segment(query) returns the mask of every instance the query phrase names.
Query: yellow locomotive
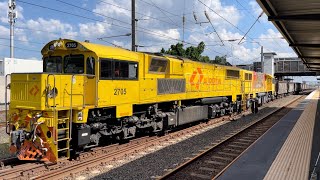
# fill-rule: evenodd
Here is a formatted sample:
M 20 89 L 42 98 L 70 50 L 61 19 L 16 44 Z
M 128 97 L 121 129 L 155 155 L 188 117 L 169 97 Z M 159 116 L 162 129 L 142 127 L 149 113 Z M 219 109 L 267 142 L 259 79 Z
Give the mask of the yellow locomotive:
M 69 158 L 76 153 L 114 139 L 119 140 L 133 138 L 139 133 L 153 133 L 162 132 L 171 128 L 196 121 L 204 120 L 227 114 L 238 113 L 250 107 L 256 112 L 257 105 L 270 101 L 274 94 L 274 87 L 271 75 L 244 70 L 229 66 L 224 66 L 197 62 L 178 57 L 156 53 L 133 52 L 123 49 L 90 43 L 65 39 L 53 40 L 45 45 L 41 52 L 43 56 L 43 73 L 12 73 L 10 87 L 11 98 L 9 116 L 9 129 L 11 137 L 11 152 L 15 153 L 20 160 L 35 160 L 56 162 L 63 157 Z

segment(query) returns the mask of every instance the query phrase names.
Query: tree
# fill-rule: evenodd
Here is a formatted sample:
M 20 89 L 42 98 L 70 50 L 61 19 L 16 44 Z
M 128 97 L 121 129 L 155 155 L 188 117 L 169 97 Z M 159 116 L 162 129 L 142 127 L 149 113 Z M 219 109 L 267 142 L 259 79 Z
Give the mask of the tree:
M 213 59 L 211 63 L 215 64 L 226 65 L 230 66 L 232 65 L 228 62 L 227 61 L 226 55 L 222 56 L 216 56 L 214 61 Z
M 202 56 L 201 54 L 204 52 L 205 46 L 204 42 L 200 42 L 198 46 L 196 47 L 193 46 L 187 47 L 185 50 L 182 43 L 178 43 L 175 45 L 171 45 L 169 49 L 166 51 L 163 47 L 160 52 L 162 53 L 179 56 L 191 59 L 192 60 L 205 62 L 209 62 L 209 57 L 207 56 Z
M 191 59 L 191 60 L 203 62 L 216 64 L 227 65 L 232 65 L 226 61 L 226 55 L 224 56 L 216 56 L 214 60 L 209 60 L 211 59 L 207 56 L 202 56 L 201 54 L 204 52 L 205 48 L 205 44 L 204 42 L 200 42 L 197 47 L 191 46 L 190 46 L 185 49 L 184 48 L 182 43 L 178 43 L 174 45 L 171 45 L 169 49 L 167 50 L 166 51 L 163 47 L 160 52 L 165 54 L 176 55 L 174 56 L 179 56 Z

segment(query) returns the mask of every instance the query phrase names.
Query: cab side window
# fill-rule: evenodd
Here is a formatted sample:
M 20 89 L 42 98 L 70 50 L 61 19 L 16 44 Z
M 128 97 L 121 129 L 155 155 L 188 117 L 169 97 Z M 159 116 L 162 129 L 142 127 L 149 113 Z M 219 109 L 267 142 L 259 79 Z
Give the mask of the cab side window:
M 100 79 L 106 79 L 125 80 L 134 80 L 138 79 L 138 63 L 133 61 L 122 60 L 112 59 L 100 59 Z
M 112 61 L 108 59 L 101 59 L 100 64 L 100 79 L 112 79 L 112 74 L 113 76 L 112 69 L 113 69 L 112 66 Z
M 114 63 L 114 79 L 136 79 L 138 78 L 137 73 L 138 75 L 138 64 L 136 62 L 124 61 L 119 61 L 115 60 Z
M 92 57 L 88 57 L 86 63 L 86 69 L 87 67 L 86 71 L 86 75 L 87 74 L 95 75 L 95 59 Z

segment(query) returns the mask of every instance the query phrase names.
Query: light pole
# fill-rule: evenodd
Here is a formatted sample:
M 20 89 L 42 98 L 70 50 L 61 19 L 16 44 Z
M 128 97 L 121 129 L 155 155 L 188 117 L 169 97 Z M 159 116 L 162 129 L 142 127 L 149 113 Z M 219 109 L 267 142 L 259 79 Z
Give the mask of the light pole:
M 9 20 L 8 21 L 10 24 L 10 58 L 14 58 L 14 27 L 15 21 L 17 17 L 17 11 L 15 11 L 16 5 L 15 0 L 9 0 L 8 3 L 9 10 L 8 12 L 8 16 Z

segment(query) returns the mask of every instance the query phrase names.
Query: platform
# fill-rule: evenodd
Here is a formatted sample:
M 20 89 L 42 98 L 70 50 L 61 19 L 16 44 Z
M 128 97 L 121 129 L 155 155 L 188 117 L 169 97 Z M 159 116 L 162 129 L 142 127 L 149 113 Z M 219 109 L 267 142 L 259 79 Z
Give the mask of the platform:
M 222 180 L 231 179 L 275 179 L 279 180 L 284 179 L 297 179 L 301 180 L 305 179 L 309 179 L 320 150 L 320 112 L 319 89 L 311 93 L 306 99 L 301 102 L 287 114 L 263 136 L 237 159 L 218 179 Z M 320 170 L 316 168 L 315 172 L 320 172 Z

